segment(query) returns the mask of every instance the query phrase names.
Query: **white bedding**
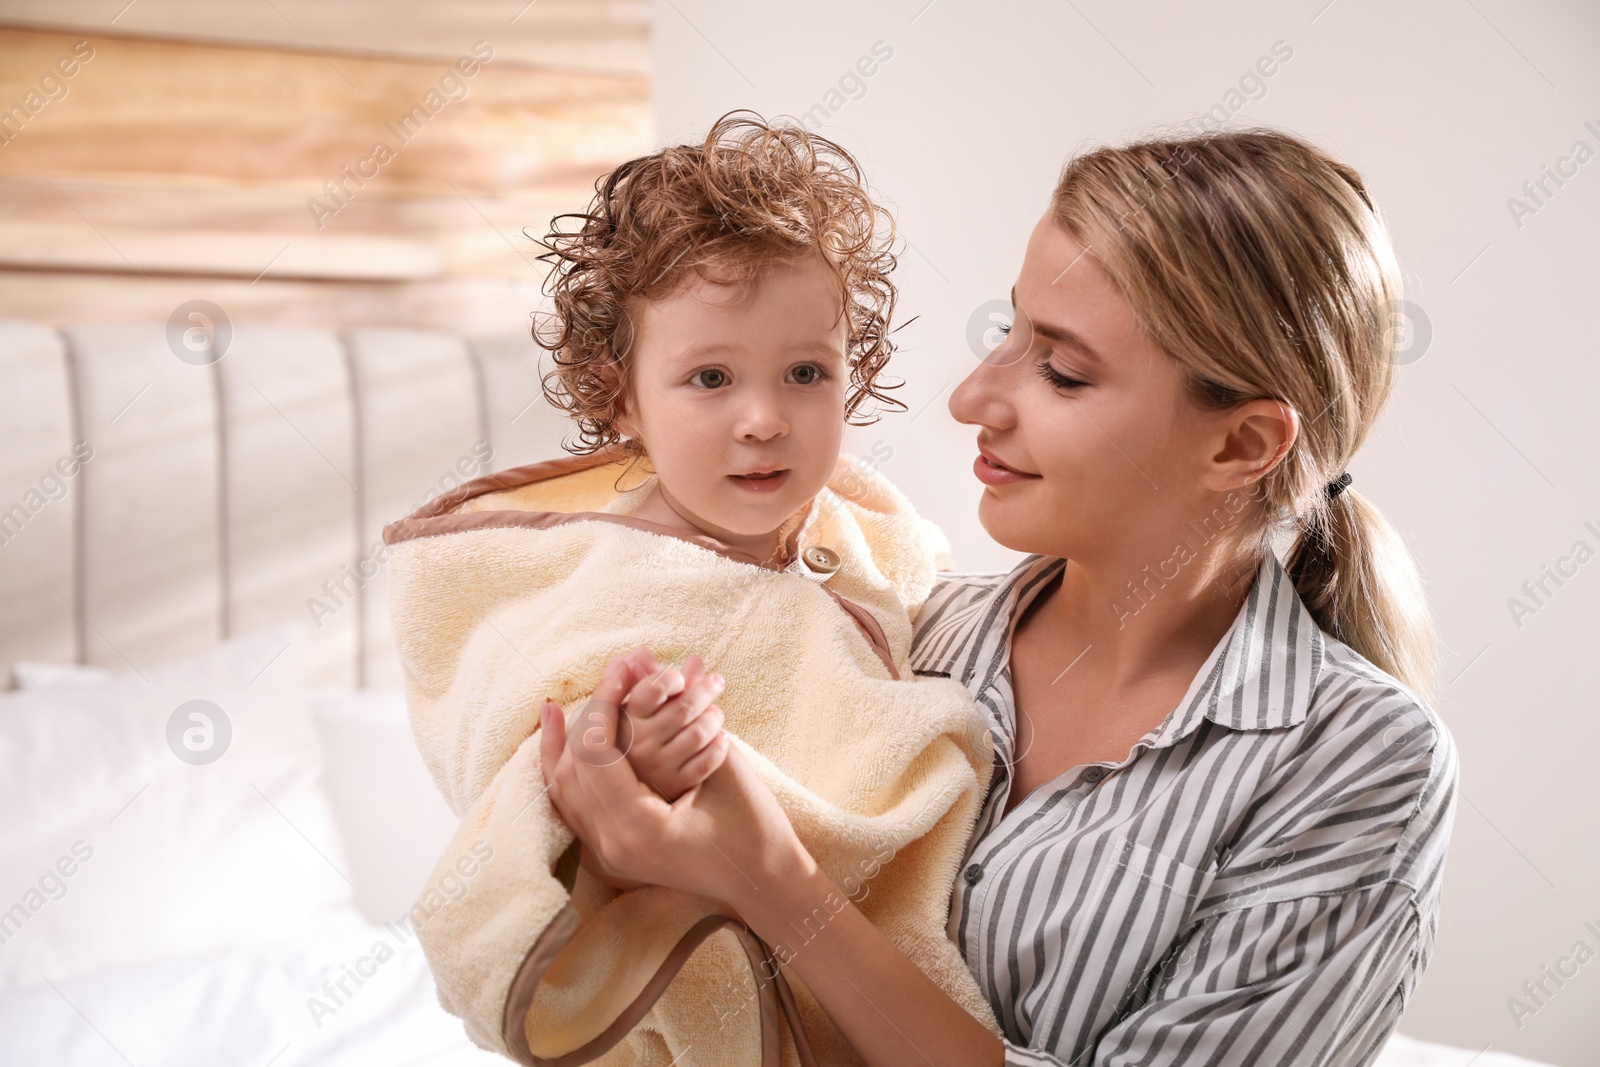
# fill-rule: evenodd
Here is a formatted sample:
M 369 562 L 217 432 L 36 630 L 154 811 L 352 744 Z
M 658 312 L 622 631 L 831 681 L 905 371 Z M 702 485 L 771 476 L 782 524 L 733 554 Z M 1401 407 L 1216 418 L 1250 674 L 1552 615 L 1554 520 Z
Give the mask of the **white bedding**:
M 104 972 L 0 994 L 0 1064 L 84 1067 L 251 1065 L 255 1067 L 366 1067 L 504 1065 L 506 1061 L 471 1045 L 458 1021 L 439 1008 L 422 953 L 404 932 L 352 920 L 342 931 L 268 949 L 228 949 L 134 969 Z M 358 987 L 346 974 L 357 965 L 369 973 Z M 344 978 L 345 994 L 331 986 Z
M 459 1021 L 440 1009 L 426 962 L 403 917 L 453 828 L 413 745 L 399 691 L 306 690 L 300 683 L 306 630 L 294 626 L 247 635 L 193 659 L 133 673 L 37 664 L 18 668 L 19 692 L 0 694 L 0 1008 L 0 1065 L 238 1067 L 461 1065 L 506 1063 L 470 1044 Z M 167 729 L 174 710 L 194 698 L 224 707 L 233 735 L 220 759 L 195 765 L 177 757 Z M 1378 1063 L 1383 1067 L 1524 1067 L 1532 1062 L 1488 1051 L 1445 1048 L 1396 1035 Z
M 301 685 L 305 628 L 292 626 L 247 635 L 187 661 L 124 673 L 59 665 L 21 665 L 15 675 L 26 688 L 0 700 L 0 891 L 0 968 L 0 1065 L 481 1064 L 504 1062 L 470 1044 L 457 1020 L 440 1010 L 424 958 L 407 926 L 404 912 L 451 829 L 451 819 L 414 754 L 400 694 L 304 689 Z M 206 722 L 181 716 L 176 740 L 169 726 L 174 712 L 197 699 L 223 710 Z M 204 730 L 228 740 L 209 761 Z M 325 749 L 348 757 L 325 769 Z M 186 745 L 181 730 L 202 729 Z
M 471 1045 L 457 1020 L 440 1010 L 421 950 L 391 929 L 358 923 L 337 937 L 286 946 L 273 953 L 235 950 L 138 970 L 100 974 L 0 995 L 0 1063 L 81 1067 L 256 1065 L 262 1067 L 467 1067 L 508 1063 Z M 1541 1067 L 1518 1057 L 1425 1043 L 1396 1034 L 1377 1063 L 1382 1067 Z M 379 942 L 396 949 L 357 989 L 330 1013 L 307 1006 L 312 995 L 331 1005 L 321 983 L 337 980 L 351 963 L 373 955 Z

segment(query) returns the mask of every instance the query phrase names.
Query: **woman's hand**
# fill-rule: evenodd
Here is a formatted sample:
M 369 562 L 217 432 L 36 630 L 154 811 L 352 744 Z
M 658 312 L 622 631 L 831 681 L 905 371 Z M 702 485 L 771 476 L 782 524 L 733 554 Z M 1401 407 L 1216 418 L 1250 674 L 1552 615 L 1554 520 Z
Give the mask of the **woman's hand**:
M 617 743 L 621 703 L 639 688 L 641 703 L 684 690 L 680 671 L 667 671 L 642 647 L 613 661 L 569 732 L 557 706 L 547 703 L 541 727 L 541 759 L 552 802 L 584 847 L 591 864 L 619 880 L 668 886 L 716 900 L 736 914 L 765 889 L 815 871 L 815 866 L 770 790 L 725 735 L 716 743 L 726 749 L 719 770 L 669 803 L 640 780 Z
M 714 900 L 771 945 L 787 944 L 778 961 L 796 973 L 868 1067 L 924 1063 L 934 1067 L 999 1067 L 1005 1055 L 1000 1040 L 953 1001 L 857 910 L 806 851 L 774 796 L 739 749 L 729 746 L 721 767 L 670 804 L 639 779 L 617 744 L 620 704 L 637 685 L 657 675 L 661 665 L 643 648 L 614 660 L 569 734 L 559 708 L 547 703 L 541 730 L 541 759 L 552 802 L 596 864 L 615 877 L 672 887 Z

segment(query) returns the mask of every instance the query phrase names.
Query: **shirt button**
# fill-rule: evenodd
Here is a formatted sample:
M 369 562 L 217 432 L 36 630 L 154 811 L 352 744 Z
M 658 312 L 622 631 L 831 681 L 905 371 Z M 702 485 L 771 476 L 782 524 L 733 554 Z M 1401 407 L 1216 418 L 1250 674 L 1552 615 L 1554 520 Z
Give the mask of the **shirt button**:
M 981 879 L 983 872 L 981 865 L 977 863 L 972 863 L 965 869 L 964 874 L 965 881 L 970 885 L 975 884 Z
M 1098 767 L 1093 767 L 1088 769 L 1085 776 L 1087 781 L 1091 783 L 1095 783 L 1101 780 L 1105 774 L 1105 769 Z
M 802 554 L 802 559 L 812 570 L 822 573 L 832 573 L 840 567 L 840 557 L 835 551 L 823 546 L 813 546 L 804 550 Z

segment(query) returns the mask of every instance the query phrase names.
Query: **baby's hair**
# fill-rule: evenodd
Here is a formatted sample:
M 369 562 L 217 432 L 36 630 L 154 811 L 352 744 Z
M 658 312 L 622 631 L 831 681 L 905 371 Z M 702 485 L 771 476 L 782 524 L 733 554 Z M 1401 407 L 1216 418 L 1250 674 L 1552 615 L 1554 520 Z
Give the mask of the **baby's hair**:
M 638 458 L 643 444 L 621 436 L 615 422 L 630 387 L 634 330 L 629 310 L 635 301 L 669 295 L 697 276 L 742 284 L 756 281 L 766 267 L 819 252 L 837 281 L 849 328 L 846 357 L 851 372 L 845 411 L 847 423 L 868 398 L 906 409 L 878 380 L 895 347 L 888 330 L 898 292 L 889 277 L 895 265 L 893 216 L 869 197 L 858 162 L 842 146 L 793 124 L 775 125 L 731 111 L 717 120 L 701 145 L 677 145 L 625 162 L 596 182 L 596 194 L 586 212 L 559 214 L 539 244 L 551 269 L 543 288 L 554 309 L 534 320 L 533 339 L 556 363 L 540 380 L 545 397 L 578 423 L 578 442 L 563 444 L 570 453 L 589 454 L 617 445 Z

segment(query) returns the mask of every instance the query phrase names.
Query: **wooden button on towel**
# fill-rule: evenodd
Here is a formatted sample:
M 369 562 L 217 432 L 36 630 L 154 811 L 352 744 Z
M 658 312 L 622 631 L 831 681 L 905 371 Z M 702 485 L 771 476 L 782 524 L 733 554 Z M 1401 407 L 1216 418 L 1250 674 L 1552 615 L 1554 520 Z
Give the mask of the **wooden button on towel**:
M 803 560 L 812 570 L 822 573 L 832 573 L 840 567 L 840 558 L 837 553 L 830 549 L 822 546 L 811 546 L 802 553 Z

